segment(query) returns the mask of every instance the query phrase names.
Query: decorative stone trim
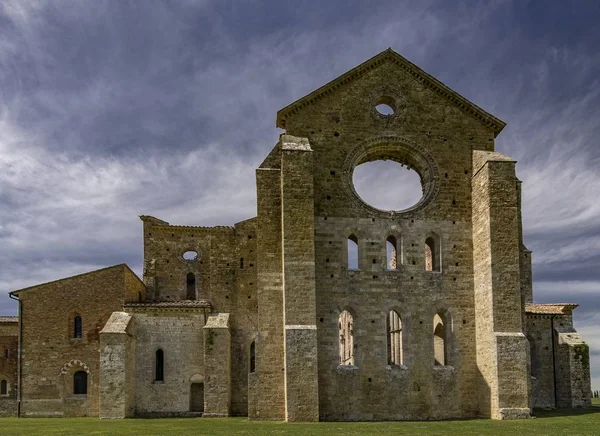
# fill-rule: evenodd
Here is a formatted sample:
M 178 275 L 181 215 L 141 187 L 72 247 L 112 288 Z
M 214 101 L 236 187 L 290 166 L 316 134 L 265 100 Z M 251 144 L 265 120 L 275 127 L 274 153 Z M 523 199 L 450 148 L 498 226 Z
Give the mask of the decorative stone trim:
M 71 360 L 71 361 L 67 363 L 62 367 L 60 371 L 60 375 L 65 375 L 69 372 L 70 368 L 75 367 L 75 366 L 80 367 L 88 374 L 90 374 L 90 371 L 88 366 L 84 363 L 79 360 Z
M 389 135 L 371 138 L 363 142 L 353 149 L 347 156 L 343 166 L 343 174 L 344 184 L 354 205 L 365 209 L 373 215 L 386 218 L 427 208 L 437 196 L 439 191 L 439 169 L 430 152 L 420 145 L 400 136 Z M 389 159 L 405 165 L 419 173 L 423 188 L 423 195 L 420 201 L 412 207 L 399 211 L 385 211 L 369 205 L 362 200 L 355 190 L 352 179 L 354 168 L 363 163 L 383 159 Z

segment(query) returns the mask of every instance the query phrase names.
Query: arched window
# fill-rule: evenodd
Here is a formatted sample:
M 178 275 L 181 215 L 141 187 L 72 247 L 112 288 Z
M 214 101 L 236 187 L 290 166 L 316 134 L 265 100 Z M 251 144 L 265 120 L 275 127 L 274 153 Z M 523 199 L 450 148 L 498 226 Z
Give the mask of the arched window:
M 255 348 L 255 341 L 253 341 L 250 345 L 250 360 L 249 371 L 250 373 L 254 373 L 256 369 L 256 365 Z
M 348 260 L 348 269 L 359 269 L 359 257 L 358 240 L 355 235 L 350 235 L 347 240 Z
M 439 239 L 435 234 L 426 238 L 425 243 L 425 271 L 440 271 L 440 256 Z
M 351 314 L 346 309 L 339 315 L 339 345 L 340 365 L 354 365 L 354 352 L 353 329 L 353 319 Z
M 73 380 L 73 393 L 76 395 L 87 395 L 87 371 L 78 371 L 74 373 Z
M 396 311 L 393 310 L 389 312 L 387 320 L 388 338 L 388 364 L 393 365 L 403 365 L 402 342 L 402 323 L 400 317 Z
M 81 316 L 78 315 L 74 317 L 73 330 L 73 338 L 82 338 L 82 320 Z
M 434 347 L 434 361 L 435 365 L 442 366 L 447 364 L 447 351 L 446 320 L 443 314 L 438 313 L 434 316 L 433 323 Z
M 164 354 L 162 349 L 158 349 L 155 354 L 155 381 L 164 381 Z
M 7 394 L 8 396 L 8 384 L 7 380 L 1 380 L 0 383 L 0 395 L 6 396 Z
M 191 272 L 187 274 L 187 300 L 196 300 L 196 279 L 195 274 Z
M 400 264 L 399 260 L 397 238 L 394 236 L 389 236 L 386 240 L 387 265 L 387 270 L 397 270 L 398 265 Z

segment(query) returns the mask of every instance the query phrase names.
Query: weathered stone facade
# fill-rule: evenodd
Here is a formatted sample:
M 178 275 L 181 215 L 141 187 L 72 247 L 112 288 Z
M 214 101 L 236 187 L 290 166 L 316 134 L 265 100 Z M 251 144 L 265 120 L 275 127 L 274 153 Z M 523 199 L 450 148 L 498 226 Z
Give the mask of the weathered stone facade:
M 277 126 L 287 131 L 257 170 L 257 216 L 230 227 L 175 226 L 151 216 L 142 216 L 144 237 L 144 283 L 122 265 L 14 292 L 20 302 L 21 338 L 20 359 L 0 368 L 11 381 L 12 408 L 19 402 L 21 416 L 99 416 L 105 418 L 144 416 L 245 416 L 257 420 L 408 420 L 486 417 L 501 419 L 530 417 L 532 407 L 574 407 L 590 405 L 589 351 L 572 326 L 571 310 L 577 305 L 532 305 L 531 254 L 522 243 L 520 181 L 516 178 L 515 161 L 494 151 L 494 140 L 505 124 L 457 94 L 389 49 L 277 113 Z M 419 203 L 403 211 L 383 211 L 364 203 L 352 184 L 353 169 L 362 163 L 391 159 L 419 173 L 424 193 Z M 13 319 L 8 339 L 0 334 L 0 345 L 16 346 L 18 329 Z M 348 243 L 356 244 L 358 264 L 350 266 Z M 392 113 L 383 115 L 375 109 L 378 104 L 388 104 Z M 391 259 L 385 244 L 393 244 Z

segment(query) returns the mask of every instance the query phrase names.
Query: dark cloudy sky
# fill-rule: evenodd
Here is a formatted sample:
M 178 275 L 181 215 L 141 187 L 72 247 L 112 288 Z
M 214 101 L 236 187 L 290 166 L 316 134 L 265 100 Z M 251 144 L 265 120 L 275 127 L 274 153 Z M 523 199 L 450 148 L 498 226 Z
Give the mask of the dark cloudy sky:
M 497 150 L 518 160 L 518 176 L 523 180 L 525 243 L 534 253 L 534 289 L 536 302 L 579 302 L 575 324 L 591 346 L 595 389 L 600 389 L 600 30 L 600 1 L 586 1 L 356 1 L 229 1 L 120 1 L 0 0 L 0 314 L 14 314 L 17 306 L 6 296 L 8 291 L 125 261 L 141 275 L 142 251 L 140 214 L 150 214 L 177 224 L 206 225 L 229 224 L 255 215 L 254 170 L 275 143 L 281 131 L 275 128 L 276 111 L 390 46 L 455 90 L 509 124 L 497 139 Z

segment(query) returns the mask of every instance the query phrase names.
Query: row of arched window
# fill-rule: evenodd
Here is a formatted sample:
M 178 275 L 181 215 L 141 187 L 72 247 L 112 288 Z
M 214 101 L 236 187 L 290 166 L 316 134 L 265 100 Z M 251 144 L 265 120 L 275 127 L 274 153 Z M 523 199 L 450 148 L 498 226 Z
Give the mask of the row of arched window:
M 439 236 L 431 232 L 424 242 L 425 271 L 441 271 L 440 253 L 441 253 Z M 386 270 L 397 270 L 399 265 L 404 264 L 404 258 L 402 248 L 402 241 L 392 234 L 386 238 L 386 257 L 387 255 L 386 266 Z M 359 249 L 358 238 L 352 233 L 347 240 L 347 269 L 359 269 Z
M 386 321 L 387 333 L 387 356 L 389 365 L 404 365 L 402 320 L 396 311 L 392 310 L 388 313 Z M 340 314 L 338 323 L 339 337 L 339 365 L 352 366 L 356 363 L 354 359 L 356 346 L 353 333 L 354 329 L 353 318 L 349 311 L 345 310 Z M 433 336 L 434 365 L 447 365 L 446 316 L 442 313 L 436 313 L 433 319 L 433 328 L 432 332 Z

